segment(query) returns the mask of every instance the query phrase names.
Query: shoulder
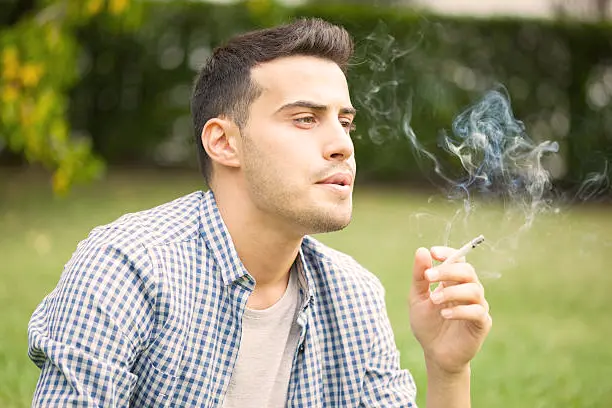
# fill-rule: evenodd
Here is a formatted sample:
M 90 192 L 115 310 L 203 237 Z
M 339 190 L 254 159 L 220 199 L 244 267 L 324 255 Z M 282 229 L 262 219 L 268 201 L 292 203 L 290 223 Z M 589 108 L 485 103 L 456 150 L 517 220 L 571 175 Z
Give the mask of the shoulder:
M 50 301 L 56 298 L 62 302 L 83 302 L 85 298 L 112 311 L 109 315 L 122 317 L 118 321 L 135 321 L 146 318 L 150 313 L 150 308 L 159 296 L 165 279 L 161 274 L 158 262 L 151 255 L 153 247 L 193 239 L 197 236 L 199 229 L 199 218 L 202 193 L 196 192 L 147 210 L 126 214 L 107 224 L 98 226 L 92 229 L 86 238 L 80 241 L 71 257 L 65 265 L 59 282 Z M 140 315 L 129 319 L 122 319 L 127 314 Z
M 198 237 L 200 220 L 200 208 L 203 194 L 200 190 L 152 208 L 137 212 L 126 214 L 107 224 L 95 227 L 81 244 L 98 245 L 112 244 L 127 249 L 145 248 L 151 246 L 194 239 Z
M 110 276 L 112 271 L 119 273 L 126 270 L 141 271 L 137 274 L 141 279 L 151 274 L 147 272 L 155 269 L 151 262 L 150 255 L 150 249 L 155 246 L 193 239 L 198 236 L 199 226 L 199 212 L 203 192 L 196 192 L 147 210 L 126 214 L 108 224 L 97 226 L 90 231 L 87 237 L 80 241 L 64 269 L 64 279 L 73 274 L 77 274 L 85 278 L 97 279 L 96 276 Z

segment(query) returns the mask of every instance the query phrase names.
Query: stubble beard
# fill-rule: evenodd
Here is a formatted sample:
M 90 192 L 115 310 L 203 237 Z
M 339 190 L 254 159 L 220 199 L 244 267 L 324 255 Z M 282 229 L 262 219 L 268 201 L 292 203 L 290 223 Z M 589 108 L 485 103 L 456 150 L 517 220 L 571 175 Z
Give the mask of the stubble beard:
M 266 166 L 265 154 L 247 137 L 243 135 L 243 142 L 246 150 L 244 165 L 245 177 L 249 191 L 249 195 L 255 207 L 273 219 L 280 220 L 280 223 L 288 226 L 302 235 L 332 232 L 341 230 L 348 226 L 352 217 L 352 208 L 339 208 L 346 206 L 352 207 L 352 198 L 348 197 L 344 200 L 338 200 L 336 206 L 330 204 L 325 206 L 317 205 L 315 198 L 310 196 L 308 188 L 318 188 L 314 184 L 301 186 L 296 183 L 288 183 L 279 176 L 279 171 L 275 170 L 273 166 Z M 295 192 L 304 191 L 303 195 Z
M 329 205 L 324 207 L 316 204 L 313 198 L 300 198 L 298 194 L 293 194 L 292 191 L 297 191 L 296 187 L 287 186 L 283 183 L 259 179 L 258 181 L 248 180 L 251 191 L 250 195 L 255 206 L 261 211 L 275 219 L 280 219 L 280 223 L 291 227 L 302 235 L 332 232 L 341 230 L 348 226 L 351 220 L 351 209 L 340 208 L 352 204 L 343 201 L 338 202 L 337 206 Z
M 315 234 L 333 232 L 344 229 L 350 222 L 351 218 L 350 213 L 347 218 L 338 216 L 334 214 L 335 211 L 328 211 L 318 208 L 313 208 L 312 211 L 303 211 L 297 214 L 295 214 L 294 219 L 297 225 L 301 226 L 304 230 L 305 234 Z M 339 208 L 337 211 L 342 211 Z

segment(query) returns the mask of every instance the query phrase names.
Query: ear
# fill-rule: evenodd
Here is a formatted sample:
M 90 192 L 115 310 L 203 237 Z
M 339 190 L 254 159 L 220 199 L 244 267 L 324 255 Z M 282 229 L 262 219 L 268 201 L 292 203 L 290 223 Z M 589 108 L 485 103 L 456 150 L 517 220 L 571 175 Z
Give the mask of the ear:
M 211 160 L 227 167 L 240 167 L 240 160 L 237 147 L 236 139 L 239 135 L 238 127 L 231 121 L 223 118 L 212 118 L 206 122 L 203 128 L 201 136 L 201 141 L 204 148 Z

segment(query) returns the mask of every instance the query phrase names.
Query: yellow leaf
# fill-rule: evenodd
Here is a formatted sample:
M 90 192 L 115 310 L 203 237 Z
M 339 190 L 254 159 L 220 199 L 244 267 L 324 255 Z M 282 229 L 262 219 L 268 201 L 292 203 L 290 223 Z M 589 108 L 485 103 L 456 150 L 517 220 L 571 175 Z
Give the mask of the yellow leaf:
M 109 8 L 110 12 L 116 15 L 117 15 L 123 12 L 126 8 L 129 0 L 110 0 L 109 4 Z
M 8 80 L 11 80 L 17 78 L 19 69 L 19 65 L 18 52 L 17 48 L 13 46 L 9 46 L 4 49 L 2 53 L 2 64 L 3 68 L 2 73 L 2 77 Z
M 40 93 L 36 101 L 36 104 L 31 114 L 32 116 L 32 120 L 36 122 L 42 122 L 46 121 L 48 117 L 50 112 L 57 100 L 56 96 L 52 90 L 45 90 L 47 91 Z
M 265 14 L 269 12 L 272 5 L 272 2 L 269 0 L 248 0 L 246 4 L 247 4 L 247 7 L 253 14 L 258 15 Z
M 19 68 L 20 67 L 11 65 L 12 66 L 7 66 L 5 65 L 3 70 L 2 73 L 2 78 L 8 80 L 6 81 L 11 81 L 17 78 L 19 74 Z
M 27 87 L 33 87 L 37 85 L 41 78 L 43 73 L 43 67 L 39 64 L 26 64 L 22 69 L 21 73 L 21 77 L 23 84 Z
M 63 195 L 67 192 L 69 185 L 70 180 L 65 170 L 64 172 L 61 168 L 54 173 L 53 178 L 53 189 L 58 195 Z
M 52 141 L 57 145 L 65 143 L 67 138 L 68 133 L 67 124 L 64 120 L 59 118 L 54 120 L 51 124 L 50 129 L 50 136 Z
M 3 50 L 2 55 L 2 59 L 3 65 L 18 64 L 18 51 L 16 47 L 14 46 L 8 46 Z
M 19 70 L 18 66 L 7 66 L 5 65 L 3 70 L 2 73 L 2 78 L 7 80 L 8 82 L 17 78 L 19 74 Z
M 1 88 L 1 97 L 3 102 L 8 104 L 9 103 L 13 102 L 18 99 L 19 94 L 18 89 L 16 86 L 10 85 L 6 85 Z
M 94 15 L 98 13 L 99 13 L 102 8 L 103 2 L 103 0 L 89 0 L 87 3 L 86 7 L 86 11 L 88 15 Z
M 34 122 L 33 108 L 31 102 L 26 100 L 21 103 L 19 112 L 20 116 L 20 122 L 22 126 L 27 127 L 31 126 Z

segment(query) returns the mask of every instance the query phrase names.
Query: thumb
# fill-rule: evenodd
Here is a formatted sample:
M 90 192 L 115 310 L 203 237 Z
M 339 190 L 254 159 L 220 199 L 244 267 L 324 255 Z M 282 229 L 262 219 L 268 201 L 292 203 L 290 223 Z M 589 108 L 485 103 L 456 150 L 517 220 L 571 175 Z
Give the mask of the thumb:
M 415 255 L 411 291 L 411 297 L 413 298 L 425 296 L 429 296 L 430 283 L 425 276 L 425 271 L 432 267 L 433 261 L 429 250 L 421 247 L 416 251 Z

